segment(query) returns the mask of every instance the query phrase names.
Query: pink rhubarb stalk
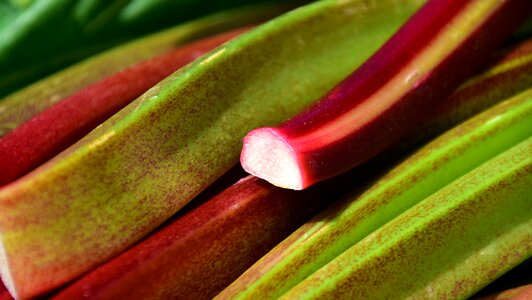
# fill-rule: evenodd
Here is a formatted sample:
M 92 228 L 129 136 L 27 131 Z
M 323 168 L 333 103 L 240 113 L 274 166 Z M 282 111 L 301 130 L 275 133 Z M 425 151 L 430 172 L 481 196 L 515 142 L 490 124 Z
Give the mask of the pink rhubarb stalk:
M 526 0 L 473 0 L 463 1 L 431 0 L 423 7 L 369 60 L 311 108 L 275 128 L 269 127 L 253 130 L 245 137 L 241 158 L 242 165 L 246 171 L 281 187 L 296 189 L 303 189 L 320 181 L 348 170 L 374 156 L 416 127 L 437 105 L 448 97 L 458 85 L 479 69 L 499 44 L 517 28 L 532 12 L 532 1 Z
M 0 139 L 0 165 L 3 169 L 0 173 L 0 185 L 6 184 L 24 175 L 71 145 L 130 102 L 138 97 L 151 87 L 178 69 L 221 44 L 242 33 L 244 29 L 234 31 L 218 35 L 194 42 L 132 66 L 97 82 L 64 99 L 30 119 Z

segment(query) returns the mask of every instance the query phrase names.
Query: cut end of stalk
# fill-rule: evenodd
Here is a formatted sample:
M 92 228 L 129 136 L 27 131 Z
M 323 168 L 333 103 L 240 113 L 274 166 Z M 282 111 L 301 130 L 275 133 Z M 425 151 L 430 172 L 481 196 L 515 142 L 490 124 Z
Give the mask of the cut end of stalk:
M 18 296 L 17 291 L 14 284 L 9 267 L 7 255 L 5 249 L 4 243 L 2 239 L 2 237 L 0 237 L 0 276 L 5 287 L 9 292 L 12 297 L 16 299 L 19 299 L 19 294 Z
M 255 176 L 265 180 L 279 187 L 297 190 L 301 190 L 306 187 L 304 186 L 300 167 L 298 163 L 298 159 L 290 145 L 286 142 L 284 137 L 273 128 L 260 128 L 252 131 L 244 138 L 243 147 L 241 154 L 241 164 L 245 171 Z

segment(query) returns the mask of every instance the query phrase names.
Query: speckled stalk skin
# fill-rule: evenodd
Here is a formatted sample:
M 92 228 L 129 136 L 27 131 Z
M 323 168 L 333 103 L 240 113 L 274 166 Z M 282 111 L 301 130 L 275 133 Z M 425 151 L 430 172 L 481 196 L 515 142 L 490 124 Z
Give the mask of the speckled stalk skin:
M 270 21 L 241 36 L 164 80 L 97 128 L 77 143 L 35 170 L 0 190 L 0 235 L 3 256 L 0 265 L 3 279 L 11 293 L 21 298 L 32 297 L 61 285 L 122 251 L 172 215 L 238 161 L 242 137 L 253 128 L 275 124 L 293 115 L 324 94 L 366 59 L 422 4 L 418 1 L 382 0 L 319 1 Z
M 242 181 L 215 197 L 206 204 L 169 224 L 146 241 L 131 249 L 86 275 L 56 295 L 56 299 L 74 299 L 90 294 L 92 298 L 123 298 L 132 293 L 147 298 L 188 297 L 192 299 L 211 298 L 284 237 L 292 229 L 298 227 L 304 216 L 314 212 L 354 186 L 356 182 L 363 182 L 360 172 L 354 172 L 345 178 L 316 186 L 309 191 L 298 193 L 268 185 L 257 179 Z M 517 46 L 496 59 L 497 64 L 468 84 L 467 88 L 478 92 L 474 93 L 457 92 L 449 101 L 458 107 L 447 105 L 437 115 L 446 122 L 421 128 L 430 133 L 446 128 L 487 106 L 522 88 L 532 81 L 532 41 Z M 259 226 L 245 226 L 241 224 L 266 224 Z M 199 243 L 198 240 L 209 240 L 211 243 Z M 193 220 L 194 226 L 185 226 L 191 222 L 185 220 Z M 239 224 L 238 235 L 234 224 Z M 492 83 L 498 83 L 498 91 Z M 220 246 L 212 247 L 212 242 Z M 225 251 L 213 251 L 218 248 Z M 212 261 L 219 262 L 213 265 Z
M 527 285 L 521 286 L 486 296 L 472 299 L 476 300 L 527 300 L 532 299 L 532 283 Z
M 219 13 L 186 23 L 136 40 L 94 56 L 35 83 L 19 91 L 0 100 L 0 138 L 40 112 L 88 85 L 100 80 L 132 65 L 168 51 L 178 46 L 206 36 L 218 33 L 249 24 L 265 21 L 283 12 L 293 6 L 286 5 L 261 5 L 243 9 L 237 9 Z
M 342 189 L 336 184 L 331 184 L 299 193 L 275 187 L 255 177 L 248 176 L 191 211 L 177 218 L 142 242 L 84 276 L 55 295 L 51 299 L 83 299 L 87 297 L 94 299 L 123 299 L 133 295 L 140 299 L 209 299 L 213 297 L 280 241 L 328 203 L 337 199 L 342 191 L 348 191 L 345 182 Z
M 532 105 L 530 101 L 532 90 L 496 106 L 482 114 L 458 126 L 427 145 L 395 168 L 359 197 L 347 198 L 321 214 L 300 228 L 260 260 L 218 296 L 221 299 L 271 299 L 279 296 L 363 238 L 423 199 L 490 158 L 532 134 Z M 505 95 L 504 91 L 497 93 L 498 89 L 505 90 L 505 85 L 490 86 L 491 92 L 483 91 L 496 98 L 480 101 L 471 93 L 469 101 L 462 97 L 459 90 L 456 98 L 451 97 L 458 108 L 441 110 L 440 118 L 448 121 L 432 123 L 426 127 L 422 127 L 427 133 L 419 132 L 410 138 L 411 146 L 419 141 L 418 137 L 426 137 L 470 116 L 459 108 L 463 106 L 465 111 L 477 112 L 476 103 L 481 106 L 489 102 L 501 101 L 497 96 Z M 510 62 L 503 59 L 500 63 L 478 77 L 492 83 L 497 78 L 505 79 L 497 82 L 521 85 L 506 79 L 505 71 L 493 72 Z M 389 160 L 389 156 L 397 155 L 397 149 L 390 149 L 382 160 Z M 484 81 L 480 80 L 474 83 L 484 87 Z M 512 68 L 501 68 L 513 74 Z M 509 63 L 519 70 L 518 64 Z M 526 63 L 527 60 L 516 59 L 517 61 Z M 406 142 L 400 148 L 405 148 Z
M 453 126 L 491 107 L 499 102 L 527 89 L 532 86 L 532 39 L 529 39 L 500 52 L 493 58 L 489 68 L 467 81 L 446 100 L 440 104 L 420 128 L 416 128 L 409 134 L 399 144 L 394 146 L 394 150 L 409 149 L 415 144 L 419 144 Z
M 320 181 L 346 171 L 373 157 L 415 128 L 438 104 L 442 102 L 464 81 L 482 66 L 500 43 L 512 33 L 530 14 L 532 2 L 527 0 L 504 1 L 493 0 L 479 1 L 475 0 L 465 1 L 431 0 L 417 13 L 374 55 L 358 69 L 324 97 L 314 106 L 277 127 L 258 129 L 246 136 L 241 161 L 245 170 L 254 175 L 266 179 L 279 186 L 295 189 L 303 189 Z M 262 132 L 274 132 L 278 140 L 289 148 L 284 155 L 292 158 L 294 171 L 281 168 L 263 168 L 264 161 L 281 160 L 273 151 L 264 151 L 263 160 L 246 151 L 254 151 L 253 137 L 261 136 Z M 300 179 L 296 180 L 280 172 L 294 172 Z M 469 20 L 480 10 L 478 19 Z M 263 143 L 261 139 L 257 137 L 257 144 Z
M 2 168 L 0 175 L 0 185 L 6 184 L 22 176 L 48 160 L 76 142 L 104 121 L 163 79 L 182 67 L 245 31 L 245 29 L 238 29 L 229 32 L 202 39 L 169 51 L 134 65 L 90 85 L 46 109 L 19 126 L 0 139 L 0 164 Z
M 428 299 L 461 299 L 469 296 L 532 255 L 532 203 L 530 199 L 530 188 L 532 181 L 532 136 L 480 166 L 421 202 L 357 243 L 285 294 L 280 299 Z

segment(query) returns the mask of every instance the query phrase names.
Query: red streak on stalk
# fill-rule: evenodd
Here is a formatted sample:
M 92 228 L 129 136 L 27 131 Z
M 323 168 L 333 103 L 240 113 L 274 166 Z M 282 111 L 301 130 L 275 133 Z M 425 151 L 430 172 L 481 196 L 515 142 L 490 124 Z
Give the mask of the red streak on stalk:
M 346 171 L 376 155 L 417 126 L 441 102 L 445 99 L 464 81 L 482 66 L 496 48 L 532 11 L 532 0 L 511 0 L 503 2 L 492 12 L 483 17 L 481 24 L 476 28 L 457 27 L 453 29 L 460 31 L 471 30 L 460 43 L 443 40 L 449 45 L 454 47 L 446 56 L 428 56 L 437 59 L 437 63 L 426 72 L 417 73 L 417 62 L 425 53 L 429 53 L 445 34 L 453 33 L 452 23 L 472 14 L 471 8 L 478 2 L 474 0 L 465 1 L 431 0 L 418 12 L 370 59 L 311 108 L 275 128 L 260 128 L 249 133 L 244 140 L 241 161 L 245 170 L 280 186 L 295 189 L 303 189 L 315 183 Z M 383 99 L 379 93 L 389 93 L 393 98 L 389 105 L 371 106 Z M 348 125 L 337 125 L 340 119 L 354 115 Z M 398 87 L 388 85 L 398 80 L 409 84 Z M 396 77 L 403 72 L 412 72 L 403 77 Z
M 0 185 L 6 184 L 24 175 L 48 160 L 74 143 L 112 115 L 160 81 L 178 69 L 221 44 L 242 33 L 246 29 L 241 29 L 203 39 L 168 52 L 130 67 L 97 82 L 64 99 L 35 116 L 9 133 L 0 140 Z

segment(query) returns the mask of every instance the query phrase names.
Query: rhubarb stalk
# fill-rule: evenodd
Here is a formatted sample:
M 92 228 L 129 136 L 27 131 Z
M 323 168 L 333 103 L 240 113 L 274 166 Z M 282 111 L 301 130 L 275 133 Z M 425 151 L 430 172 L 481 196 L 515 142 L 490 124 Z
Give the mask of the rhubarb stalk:
M 164 78 L 183 66 L 216 47 L 245 31 L 241 29 L 201 40 L 160 55 L 130 67 L 97 82 L 62 100 L 35 116 L 0 139 L 0 164 L 2 168 L 0 175 L 0 185 L 6 184 L 18 178 L 46 161 L 77 141 L 95 127 Z
M 532 136 L 486 162 L 390 221 L 347 250 L 283 295 L 280 299 L 422 299 L 464 299 L 473 294 L 487 284 L 528 258 L 532 252 L 532 225 L 530 193 L 532 182 Z
M 532 134 L 532 88 L 459 125 L 422 148 L 390 171 L 361 195 L 345 199 L 326 210 L 299 229 L 265 256 L 223 292 L 219 295 L 219 299 L 266 299 L 277 298 L 352 246 L 363 240 L 370 234 L 444 187 L 485 162 L 527 138 Z M 357 167 L 353 172 L 361 172 Z M 468 104 L 459 106 L 467 108 Z
M 349 184 L 344 183 L 343 187 L 336 184 L 334 190 L 332 184 L 300 193 L 275 187 L 256 177 L 248 176 L 184 215 L 180 214 L 160 230 L 141 243 L 94 270 L 55 295 L 51 299 L 81 299 L 88 294 L 93 299 L 121 299 L 133 295 L 141 299 L 172 299 L 176 298 L 199 299 L 210 299 L 222 290 L 264 254 L 329 202 L 348 190 Z M 322 201 L 325 197 L 330 201 Z
M 381 161 L 373 161 L 333 180 L 324 182 L 302 192 L 295 192 L 270 185 L 256 178 L 250 178 L 243 180 L 186 213 L 179 213 L 161 229 L 142 242 L 92 271 L 54 295 L 54 299 L 76 299 L 88 295 L 98 299 L 109 298 L 120 299 L 131 295 L 170 298 L 187 296 L 191 298 L 210 298 L 222 288 L 226 286 L 293 229 L 299 226 L 304 219 L 330 203 L 339 195 L 362 188 L 365 182 L 370 181 L 368 174 L 383 169 Z M 437 109 L 437 119 L 441 122 L 430 122 L 419 128 L 418 136 L 406 138 L 410 145 L 405 148 L 412 149 L 419 141 L 419 137 L 425 139 L 454 125 L 488 106 L 501 100 L 532 84 L 532 41 L 511 49 L 496 64 L 481 75 L 472 79 L 446 102 L 445 109 Z M 398 152 L 387 151 L 386 163 L 399 158 Z M 275 288 L 267 287 L 272 292 L 284 285 L 275 284 Z M 252 294 L 257 298 L 271 296 Z M 197 203 L 199 199 L 195 199 L 191 204 Z M 294 268 L 287 272 L 294 274 Z M 292 280 L 286 277 L 285 283 Z
M 263 22 L 283 12 L 292 7 L 291 5 L 262 5 L 219 13 L 188 22 L 138 39 L 97 55 L 61 71 L 29 86 L 5 98 L 0 100 L 0 138 L 5 135 L 33 117 L 63 99 L 68 97 L 89 85 L 104 79 L 130 66 L 170 51 L 175 48 L 203 37 L 212 35 L 240 27 Z
M 0 25 L 5 24 L 0 33 L 0 97 L 50 73 L 84 58 L 122 42 L 141 35 L 208 14 L 242 5 L 266 1 L 246 0 L 248 1 L 218 0 L 192 1 L 188 0 L 160 1 L 143 1 L 59 0 L 33 1 L 24 9 L 16 10 L 9 15 L 5 16 L 6 21 L 0 19 Z M 7 4 L 0 0 L 0 10 Z M 228 28 L 221 28 L 222 32 Z M 293 7 L 295 3 L 288 4 Z
M 0 189 L 0 241 L 3 251 L 0 262 L 1 276 L 11 293 L 18 298 L 31 298 L 60 286 L 122 252 L 173 215 L 220 176 L 237 163 L 243 137 L 250 129 L 276 124 L 300 111 L 333 87 L 372 54 L 420 6 L 418 1 L 382 0 L 368 6 L 367 0 L 317 2 L 270 21 L 242 35 L 163 80 L 73 145 L 33 171 Z
M 415 127 L 439 103 L 448 97 L 457 86 L 479 69 L 499 43 L 512 33 L 532 12 L 532 2 L 527 0 L 509 0 L 461 1 L 431 0 L 404 25 L 384 46 L 361 67 L 330 92 L 314 106 L 277 127 L 260 128 L 250 132 L 245 138 L 241 156 L 241 163 L 245 170 L 278 186 L 293 189 L 302 189 L 352 168 L 374 156 Z

